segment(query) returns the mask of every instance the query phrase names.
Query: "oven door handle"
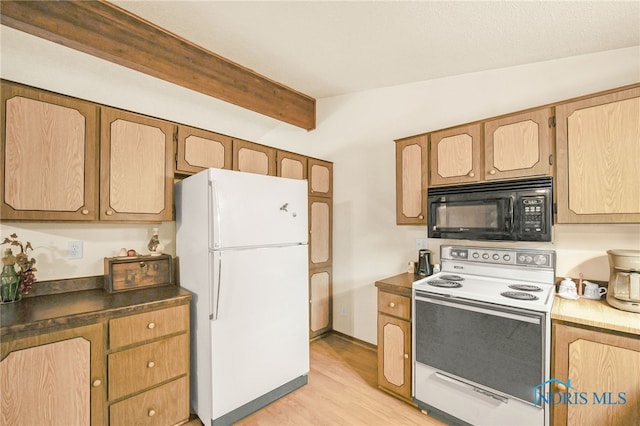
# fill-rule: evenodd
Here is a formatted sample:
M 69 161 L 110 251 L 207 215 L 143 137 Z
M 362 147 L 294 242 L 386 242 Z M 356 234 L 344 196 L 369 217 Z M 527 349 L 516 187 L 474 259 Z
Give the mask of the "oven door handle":
M 423 301 L 429 303 L 460 309 L 506 318 L 529 323 L 534 324 L 540 324 L 541 322 L 540 317 L 535 317 L 520 315 L 513 313 L 500 311 L 496 310 L 488 309 L 482 307 L 450 302 L 423 297 L 416 295 L 415 297 L 416 301 Z
M 507 404 L 509 400 L 508 398 L 475 386 L 469 384 L 450 377 L 438 372 L 434 372 L 435 376 L 441 380 L 451 383 L 458 386 L 470 389 L 485 396 L 495 399 L 502 403 Z

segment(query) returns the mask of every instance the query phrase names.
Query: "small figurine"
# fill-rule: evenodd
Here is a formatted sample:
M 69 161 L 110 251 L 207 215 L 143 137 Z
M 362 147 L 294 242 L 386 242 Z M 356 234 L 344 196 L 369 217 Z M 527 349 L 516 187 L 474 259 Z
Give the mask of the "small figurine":
M 153 228 L 153 231 L 152 236 L 147 246 L 147 247 L 149 251 L 152 256 L 157 256 L 163 253 L 163 245 L 160 243 L 158 235 L 158 228 Z

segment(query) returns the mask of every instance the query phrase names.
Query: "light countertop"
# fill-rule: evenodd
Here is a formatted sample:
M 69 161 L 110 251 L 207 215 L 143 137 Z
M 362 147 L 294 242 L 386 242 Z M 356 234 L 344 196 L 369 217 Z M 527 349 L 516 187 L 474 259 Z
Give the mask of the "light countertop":
M 610 330 L 633 334 L 640 336 L 640 314 L 620 310 L 610 306 L 606 301 L 604 297 L 600 300 L 592 300 L 581 298 L 577 300 L 572 300 L 564 299 L 556 295 L 551 314 L 552 320 L 558 320 Z

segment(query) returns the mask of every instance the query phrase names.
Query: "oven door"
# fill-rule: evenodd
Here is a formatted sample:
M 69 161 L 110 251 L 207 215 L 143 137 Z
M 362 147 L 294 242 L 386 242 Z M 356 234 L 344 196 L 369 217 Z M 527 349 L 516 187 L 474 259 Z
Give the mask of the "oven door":
M 507 404 L 515 398 L 534 413 L 543 411 L 534 402 L 535 390 L 549 378 L 546 334 L 547 323 L 545 313 L 506 307 L 480 302 L 463 300 L 435 295 L 428 292 L 416 291 L 414 297 L 414 356 L 417 372 L 423 366 L 428 367 L 430 374 L 440 380 L 449 382 L 495 400 L 497 404 Z M 428 378 L 415 376 L 415 398 L 429 404 L 429 395 L 421 395 L 420 382 Z
M 433 238 L 467 239 L 476 240 L 513 240 L 514 206 L 514 200 L 511 196 L 499 197 L 478 198 L 478 194 L 459 195 L 459 197 L 453 196 L 446 197 L 435 195 L 428 196 L 428 210 L 429 214 L 428 229 L 428 237 Z

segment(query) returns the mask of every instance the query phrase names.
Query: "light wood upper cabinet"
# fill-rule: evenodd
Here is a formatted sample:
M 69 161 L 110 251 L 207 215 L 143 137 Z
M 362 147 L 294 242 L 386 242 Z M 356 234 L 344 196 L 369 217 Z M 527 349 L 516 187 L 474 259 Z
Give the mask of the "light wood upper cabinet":
M 309 197 L 309 231 L 310 235 L 309 242 L 309 259 L 310 267 L 323 267 L 331 264 L 332 256 L 332 200 L 322 197 Z
M 562 104 L 556 107 L 557 185 L 558 223 L 591 223 L 640 222 L 640 174 L 638 170 L 640 155 L 640 86 Z
M 429 186 L 445 185 L 476 182 L 480 180 L 481 146 L 481 123 L 434 132 L 430 134 L 430 179 Z
M 315 196 L 319 196 L 332 197 L 333 183 L 333 164 L 330 162 L 309 158 L 308 163 L 309 185 L 309 194 Z
M 554 341 L 553 370 L 551 375 L 561 383 L 553 382 L 550 392 L 559 393 L 570 391 L 562 383 L 569 383 L 576 391 L 584 392 L 588 400 L 586 404 L 552 404 L 552 425 L 570 425 L 583 426 L 608 424 L 613 425 L 636 425 L 640 413 L 640 339 L 636 336 L 609 333 L 595 329 L 586 329 L 555 323 L 551 326 Z M 593 403 L 594 394 L 607 403 Z M 619 399 L 620 392 L 624 392 L 625 403 Z
M 175 126 L 168 122 L 103 106 L 101 110 L 101 220 L 162 221 L 172 220 L 174 166 L 173 165 L 173 139 L 175 132 Z
M 0 393 L 2 397 L 2 406 L 0 410 L 0 424 L 29 426 L 39 424 L 66 425 L 107 425 L 105 410 L 106 404 L 106 377 L 104 337 L 104 324 L 95 324 L 61 331 L 9 341 L 3 341 L 1 346 L 0 379 Z
M 307 157 L 301 155 L 279 150 L 276 152 L 277 166 L 277 176 L 282 177 L 302 180 L 307 178 Z
M 176 158 L 176 173 L 187 174 L 193 174 L 208 168 L 232 169 L 232 140 L 230 137 L 207 131 L 183 125 L 178 125 L 178 134 Z
M 233 139 L 233 170 L 251 173 L 276 176 L 276 150 L 273 148 L 238 139 Z
M 0 151 L 0 161 L 2 168 L 0 175 L 0 191 L 2 202 L 0 206 L 0 216 L 5 219 L 50 220 L 93 220 L 97 218 L 97 131 L 98 127 L 97 116 L 98 108 L 90 103 L 3 81 L 1 87 L 2 111 L 2 145 Z
M 484 180 L 518 178 L 527 176 L 546 175 L 552 175 L 552 144 L 553 136 L 550 122 L 553 114 L 551 108 L 545 108 L 484 122 L 484 151 L 485 169 Z
M 398 225 L 410 224 L 415 225 L 426 224 L 426 201 L 428 170 L 427 149 L 428 142 L 426 134 L 396 141 L 396 217 Z

